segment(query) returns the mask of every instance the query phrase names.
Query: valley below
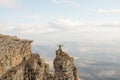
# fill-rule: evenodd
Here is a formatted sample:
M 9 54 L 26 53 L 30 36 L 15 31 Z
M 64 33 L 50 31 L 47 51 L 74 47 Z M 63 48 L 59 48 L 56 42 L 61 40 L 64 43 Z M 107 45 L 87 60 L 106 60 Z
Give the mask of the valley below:
M 63 49 L 68 53 L 70 54 L 68 55 L 74 56 L 75 62 L 75 63 L 77 66 L 79 70 L 80 74 L 80 76 L 81 80 L 119 80 L 120 78 L 120 70 L 119 65 L 120 67 L 120 61 L 119 56 L 120 58 L 120 53 L 118 52 L 120 52 L 119 48 L 118 43 L 116 43 L 112 42 L 114 43 L 109 42 L 112 44 L 106 43 L 102 43 L 98 44 L 89 42 L 65 42 L 61 43 L 64 44 Z M 52 62 L 55 56 L 55 51 L 57 47 L 56 44 L 53 44 L 49 46 L 45 44 L 46 45 L 34 44 L 33 45 L 32 50 L 33 52 L 37 52 L 41 54 L 40 55 L 44 58 L 46 58 L 47 62 L 52 66 L 53 64 Z M 54 71 L 53 69 L 50 70 Z

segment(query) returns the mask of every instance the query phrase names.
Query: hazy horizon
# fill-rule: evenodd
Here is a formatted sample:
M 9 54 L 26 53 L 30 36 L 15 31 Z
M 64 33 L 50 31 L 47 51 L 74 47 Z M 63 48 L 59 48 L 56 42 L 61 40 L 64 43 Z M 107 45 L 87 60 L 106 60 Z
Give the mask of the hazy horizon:
M 88 40 L 101 42 L 102 41 L 119 41 L 120 39 L 120 35 L 119 37 L 120 31 L 120 4 L 119 6 L 120 1 L 118 0 L 99 0 L 101 1 L 95 0 L 69 0 L 47 0 L 43 1 L 39 0 L 30 1 L 26 0 L 0 0 L 0 12 L 1 10 L 0 17 L 0 33 L 2 34 L 6 34 L 18 36 L 22 38 L 32 39 L 33 40 L 38 41 L 36 40 L 43 41 L 60 42 L 69 41 L 81 41 Z

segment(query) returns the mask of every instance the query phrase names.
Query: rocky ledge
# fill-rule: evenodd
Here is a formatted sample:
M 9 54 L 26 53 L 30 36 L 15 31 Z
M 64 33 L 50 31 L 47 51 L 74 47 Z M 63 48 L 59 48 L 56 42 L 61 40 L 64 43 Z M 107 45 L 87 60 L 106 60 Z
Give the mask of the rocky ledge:
M 54 60 L 53 64 L 55 69 L 55 73 L 50 72 L 49 67 L 49 65 L 45 63 L 43 59 L 37 54 L 31 52 L 31 46 L 32 40 L 24 40 L 20 39 L 15 36 L 11 36 L 5 35 L 0 34 L 0 80 L 80 80 L 78 71 L 75 65 L 74 66 L 74 61 L 73 57 L 71 57 L 61 49 L 61 45 L 59 45 L 59 48 L 60 49 L 56 50 L 56 58 Z

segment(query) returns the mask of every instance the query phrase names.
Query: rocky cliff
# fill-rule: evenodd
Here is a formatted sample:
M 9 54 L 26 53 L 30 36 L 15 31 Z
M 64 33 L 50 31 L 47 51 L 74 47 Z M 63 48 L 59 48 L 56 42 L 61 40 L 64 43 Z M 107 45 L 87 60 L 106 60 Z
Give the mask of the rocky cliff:
M 58 80 L 79 80 L 79 76 L 78 71 L 75 65 L 74 66 L 74 61 L 73 57 L 71 57 L 66 53 L 62 51 L 61 46 L 62 45 L 59 45 L 59 49 L 57 50 L 56 51 L 56 58 L 54 60 L 55 76 L 55 79 Z
M 20 39 L 15 36 L 11 37 L 12 36 L 4 35 L 0 34 L 0 80 L 79 80 L 78 71 L 75 65 L 74 66 L 74 61 L 73 57 L 71 57 L 66 53 L 62 51 L 61 47 L 60 45 L 58 50 L 56 50 L 56 58 L 54 60 L 54 64 L 53 64 L 55 69 L 55 73 L 50 72 L 49 67 L 49 65 L 45 63 L 43 59 L 37 54 L 31 52 L 31 45 L 32 41 L 30 40 L 24 40 Z
M 29 40 L 21 40 L 15 36 L 13 37 L 5 35 L 0 34 L 0 76 L 5 73 L 7 73 L 5 72 L 13 67 L 15 67 L 20 64 L 23 60 L 23 59 L 27 59 L 31 57 L 31 42 L 33 41 Z

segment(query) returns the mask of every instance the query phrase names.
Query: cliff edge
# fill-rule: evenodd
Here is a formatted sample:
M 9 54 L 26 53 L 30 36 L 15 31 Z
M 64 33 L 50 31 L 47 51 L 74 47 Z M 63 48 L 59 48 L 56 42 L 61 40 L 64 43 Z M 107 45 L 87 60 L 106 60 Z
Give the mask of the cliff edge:
M 74 61 L 73 57 L 71 57 L 66 53 L 62 51 L 61 46 L 60 44 L 58 50 L 56 50 L 56 58 L 54 60 L 54 64 L 53 64 L 55 69 L 55 73 L 50 72 L 49 65 L 45 63 L 43 59 L 37 54 L 31 52 L 31 43 L 34 41 L 30 40 L 20 39 L 15 36 L 4 35 L 0 34 L 0 80 L 79 80 L 79 76 L 78 71 L 75 65 L 74 66 Z

